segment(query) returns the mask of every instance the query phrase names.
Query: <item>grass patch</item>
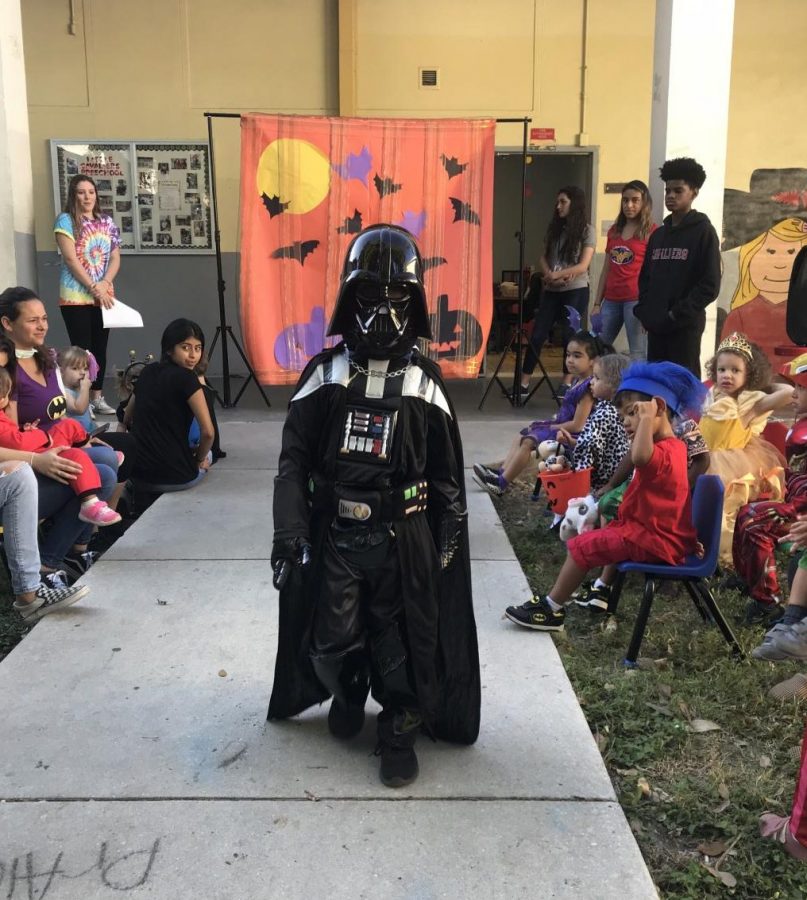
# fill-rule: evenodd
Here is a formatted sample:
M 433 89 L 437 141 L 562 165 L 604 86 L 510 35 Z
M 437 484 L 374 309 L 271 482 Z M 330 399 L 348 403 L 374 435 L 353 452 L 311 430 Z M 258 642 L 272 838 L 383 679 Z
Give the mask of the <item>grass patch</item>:
M 13 597 L 7 573 L 4 566 L 0 565 L 0 662 L 15 647 L 31 627 L 24 624 L 22 619 L 13 609 Z
M 554 637 L 562 660 L 602 754 L 617 795 L 662 897 L 807 898 L 807 866 L 793 860 L 772 841 L 759 838 L 756 823 L 762 811 L 789 812 L 798 767 L 799 751 L 807 709 L 796 702 L 781 703 L 768 697 L 768 688 L 803 668 L 791 662 L 773 664 L 751 660 L 735 661 L 717 629 L 704 624 L 684 590 L 656 598 L 641 651 L 640 670 L 626 670 L 622 665 L 641 596 L 641 579 L 632 575 L 627 581 L 617 618 L 606 621 L 574 606 L 566 618 L 566 633 Z M 496 502 L 497 509 L 532 590 L 548 590 L 565 556 L 565 547 L 549 529 L 542 504 L 530 503 L 531 484 L 521 483 Z M 747 599 L 735 591 L 720 591 L 715 596 L 747 653 L 760 642 L 764 630 L 739 626 Z M 718 724 L 719 730 L 693 734 L 691 723 L 698 718 Z

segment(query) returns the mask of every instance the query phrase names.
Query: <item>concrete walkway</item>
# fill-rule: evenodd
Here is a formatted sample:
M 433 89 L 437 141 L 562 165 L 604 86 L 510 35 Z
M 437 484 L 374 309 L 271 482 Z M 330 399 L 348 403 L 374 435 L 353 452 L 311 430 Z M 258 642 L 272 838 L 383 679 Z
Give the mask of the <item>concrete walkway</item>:
M 474 593 L 482 663 L 483 713 L 480 741 L 468 748 L 419 741 L 420 777 L 411 788 L 392 793 L 378 781 L 372 718 L 358 738 L 343 746 L 326 733 L 327 704 L 288 722 L 266 724 L 278 618 L 270 568 L 272 482 L 278 456 L 283 405 L 256 416 L 224 415 L 223 444 L 229 455 L 194 492 L 163 496 L 86 576 L 92 594 L 73 609 L 44 619 L 0 666 L 0 693 L 3 698 L 0 897 L 57 900 L 145 896 L 163 898 L 551 898 L 649 898 L 657 895 L 550 637 L 518 630 L 502 619 L 504 602 L 528 598 L 528 587 L 488 496 L 469 484 Z M 512 432 L 511 422 L 472 413 L 461 419 L 467 462 L 495 455 Z

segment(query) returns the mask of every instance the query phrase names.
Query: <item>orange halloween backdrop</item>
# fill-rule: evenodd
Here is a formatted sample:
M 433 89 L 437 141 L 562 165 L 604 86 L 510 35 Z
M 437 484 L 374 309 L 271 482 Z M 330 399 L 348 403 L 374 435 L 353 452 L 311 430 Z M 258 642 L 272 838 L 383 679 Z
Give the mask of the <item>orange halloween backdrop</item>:
M 491 120 L 354 119 L 250 114 L 242 117 L 241 202 L 241 317 L 245 349 L 261 384 L 292 384 L 309 358 L 339 338 L 326 339 L 325 333 L 336 296 L 345 250 L 355 234 L 369 225 L 384 222 L 402 226 L 414 234 L 424 259 L 426 292 L 429 300 L 433 340 L 427 352 L 440 363 L 446 377 L 475 377 L 479 371 L 492 313 L 492 206 L 495 121 Z

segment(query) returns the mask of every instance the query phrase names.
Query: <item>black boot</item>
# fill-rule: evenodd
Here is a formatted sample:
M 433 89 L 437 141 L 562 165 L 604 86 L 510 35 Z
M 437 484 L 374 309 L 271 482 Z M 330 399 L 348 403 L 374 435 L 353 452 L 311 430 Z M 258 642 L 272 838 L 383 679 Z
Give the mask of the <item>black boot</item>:
M 347 740 L 357 735 L 363 728 L 365 717 L 364 703 L 360 706 L 348 703 L 343 705 L 335 695 L 331 703 L 328 718 L 328 727 L 331 734 L 338 739 Z
M 414 748 L 417 731 L 420 724 L 420 716 L 409 711 L 401 711 L 393 715 L 383 711 L 378 718 L 378 744 L 374 754 L 381 757 L 380 770 L 380 779 L 385 786 L 393 788 L 403 787 L 414 782 L 419 773 L 419 767 Z
M 352 738 L 362 730 L 365 718 L 364 708 L 369 686 L 369 677 L 367 664 L 363 654 L 351 653 L 342 657 L 334 659 L 312 657 L 312 662 L 316 675 L 321 682 L 333 695 L 328 717 L 328 725 L 330 733 L 339 739 L 346 740 Z

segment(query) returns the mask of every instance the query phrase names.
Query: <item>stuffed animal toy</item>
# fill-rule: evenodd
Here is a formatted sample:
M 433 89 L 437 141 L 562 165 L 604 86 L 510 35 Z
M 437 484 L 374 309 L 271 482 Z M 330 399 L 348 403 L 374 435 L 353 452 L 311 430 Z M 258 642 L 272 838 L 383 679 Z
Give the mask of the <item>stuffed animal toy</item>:
M 597 502 L 591 494 L 584 497 L 571 499 L 568 504 L 565 516 L 561 523 L 559 532 L 561 540 L 566 541 L 573 536 L 593 530 L 596 526 L 599 514 Z
M 539 460 L 538 465 L 538 471 L 542 472 L 546 471 L 559 472 L 569 468 L 568 461 L 565 456 L 565 450 L 564 445 L 557 441 L 553 440 L 545 440 L 538 445 L 536 453 Z
M 568 470 L 572 467 L 569 459 L 563 455 L 554 455 L 547 458 L 546 463 L 546 471 L 554 473 L 560 473 Z

